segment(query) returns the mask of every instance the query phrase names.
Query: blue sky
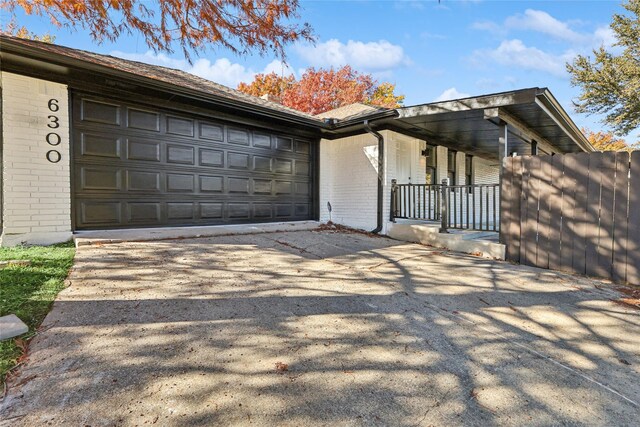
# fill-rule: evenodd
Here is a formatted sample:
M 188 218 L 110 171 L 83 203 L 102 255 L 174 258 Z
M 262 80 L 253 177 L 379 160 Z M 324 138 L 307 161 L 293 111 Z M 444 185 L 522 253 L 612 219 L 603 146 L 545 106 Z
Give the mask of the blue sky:
M 309 66 L 322 67 L 339 66 L 347 63 L 359 70 L 371 73 L 381 81 L 390 81 L 397 84 L 397 92 L 406 95 L 405 104 L 410 105 L 460 97 L 536 86 L 549 88 L 570 113 L 578 125 L 598 130 L 603 128 L 597 117 L 580 115 L 574 112 L 571 101 L 580 92 L 571 86 L 563 64 L 579 53 L 587 53 L 602 44 L 609 45 L 615 41 L 609 27 L 612 14 L 624 11 L 619 1 L 455 1 L 447 0 L 399 1 L 302 1 L 301 18 L 312 25 L 317 36 L 317 45 L 297 44 L 289 47 L 286 67 L 273 57 L 238 57 L 223 49 L 212 49 L 190 64 L 184 60 L 179 49 L 173 54 L 153 54 L 138 36 L 123 37 L 114 43 L 95 44 L 85 30 L 73 31 L 52 26 L 46 18 L 20 16 L 18 22 L 36 33 L 52 33 L 59 44 L 180 68 L 233 87 L 239 82 L 251 80 L 255 73 L 269 71 L 302 73 Z M 640 140 L 640 131 L 635 131 L 626 138 L 631 141 Z

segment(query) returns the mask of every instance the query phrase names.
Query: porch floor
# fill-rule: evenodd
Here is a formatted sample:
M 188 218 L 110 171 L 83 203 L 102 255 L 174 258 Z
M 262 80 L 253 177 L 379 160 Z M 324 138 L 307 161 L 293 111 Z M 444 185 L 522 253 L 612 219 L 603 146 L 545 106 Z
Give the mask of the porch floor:
M 447 233 L 439 233 L 440 221 L 431 221 L 407 219 L 397 219 L 389 229 L 388 235 L 395 239 L 419 243 L 465 253 L 478 254 L 484 257 L 490 258 L 505 259 L 505 246 L 499 243 L 499 236 L 498 232 L 490 231 L 484 231 L 449 229 Z

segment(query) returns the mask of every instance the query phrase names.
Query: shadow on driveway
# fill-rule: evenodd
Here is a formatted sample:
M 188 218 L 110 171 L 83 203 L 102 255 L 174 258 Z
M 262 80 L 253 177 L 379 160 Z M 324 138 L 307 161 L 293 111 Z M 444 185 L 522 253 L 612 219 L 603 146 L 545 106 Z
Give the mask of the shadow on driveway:
M 445 252 L 426 247 L 362 235 L 326 232 L 292 232 L 171 241 L 117 244 L 79 248 L 70 286 L 61 293 L 40 334 L 31 342 L 29 362 L 12 382 L 0 414 L 6 425 L 66 424 L 79 425 L 231 425 L 412 425 L 455 424 L 488 425 L 555 424 L 632 425 L 640 412 L 640 315 L 611 301 L 619 296 L 610 284 L 553 272 Z

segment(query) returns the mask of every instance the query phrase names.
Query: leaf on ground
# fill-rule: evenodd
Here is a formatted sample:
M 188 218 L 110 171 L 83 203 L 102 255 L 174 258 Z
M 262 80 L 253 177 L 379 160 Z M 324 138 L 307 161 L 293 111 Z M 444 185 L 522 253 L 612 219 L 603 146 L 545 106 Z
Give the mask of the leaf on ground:
M 288 371 L 288 364 L 280 362 L 276 362 L 275 364 L 276 372 L 281 374 Z

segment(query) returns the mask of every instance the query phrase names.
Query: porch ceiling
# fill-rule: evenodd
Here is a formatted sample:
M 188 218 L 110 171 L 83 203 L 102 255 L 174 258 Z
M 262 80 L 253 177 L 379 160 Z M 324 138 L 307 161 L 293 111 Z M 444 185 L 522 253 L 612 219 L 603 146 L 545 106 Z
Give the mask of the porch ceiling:
M 548 152 L 567 153 L 593 150 L 584 136 L 547 89 L 533 88 L 485 96 L 406 107 L 398 109 L 398 116 L 387 120 L 388 126 L 396 131 L 423 139 L 430 143 L 447 146 L 490 159 L 498 159 L 499 143 L 499 123 L 506 123 L 509 132 L 507 154 L 514 152 L 530 154 L 531 140 L 537 140 L 538 148 Z

